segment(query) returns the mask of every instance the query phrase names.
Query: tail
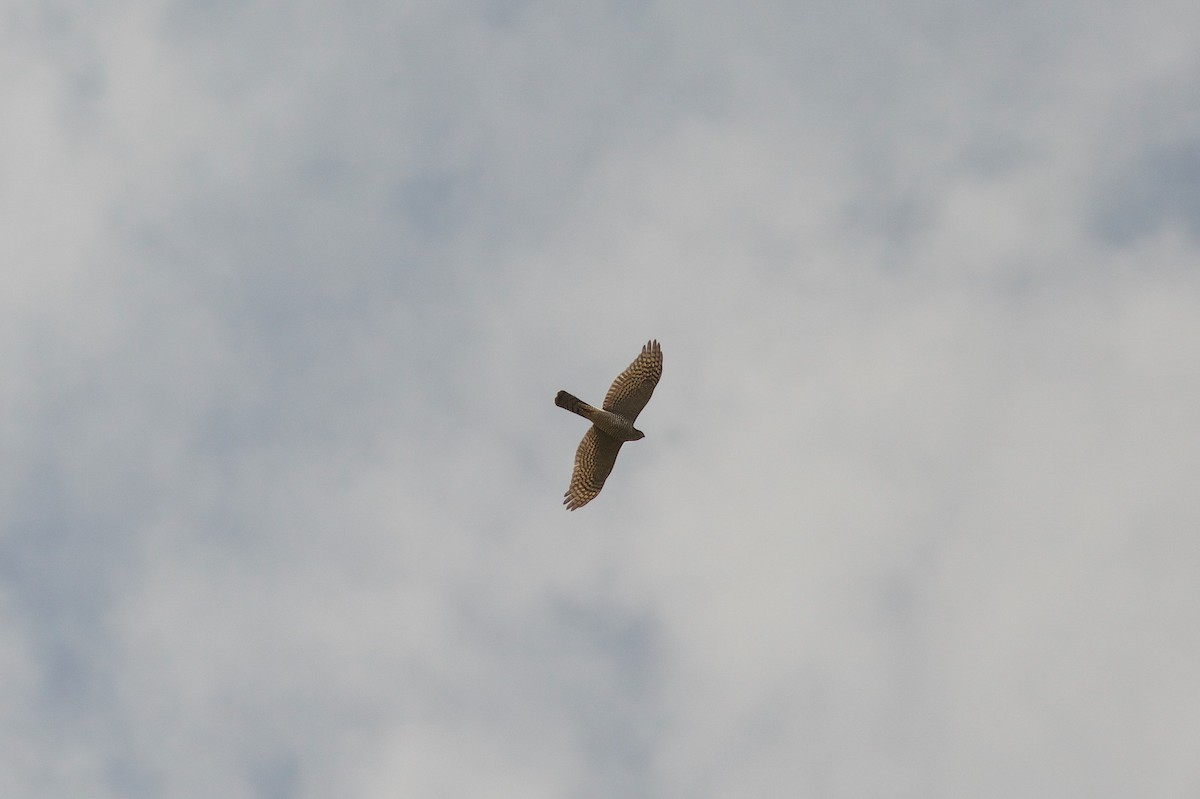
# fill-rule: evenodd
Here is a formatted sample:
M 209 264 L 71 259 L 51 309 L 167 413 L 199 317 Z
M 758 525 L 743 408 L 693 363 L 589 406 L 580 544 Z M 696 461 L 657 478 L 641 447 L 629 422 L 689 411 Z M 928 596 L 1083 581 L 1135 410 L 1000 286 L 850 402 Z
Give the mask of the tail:
M 555 403 L 557 406 L 591 420 L 597 409 L 565 391 L 560 390 L 555 397 Z

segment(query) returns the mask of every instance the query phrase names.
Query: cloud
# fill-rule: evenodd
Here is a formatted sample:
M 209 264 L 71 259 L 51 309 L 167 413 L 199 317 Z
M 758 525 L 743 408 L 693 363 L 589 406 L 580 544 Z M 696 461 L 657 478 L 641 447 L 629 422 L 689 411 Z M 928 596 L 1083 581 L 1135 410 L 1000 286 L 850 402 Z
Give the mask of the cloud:
M 585 10 L 523 4 L 281 5 L 144 4 L 13 11 L 0 77 L 7 118 L 0 203 L 9 227 L 0 251 L 12 268 L 3 303 L 0 547 L 3 789 L 10 795 L 71 796 L 698 795 L 1076 796 L 1185 793 L 1196 787 L 1194 706 L 1197 504 L 1193 499 L 1198 285 L 1190 174 L 1198 128 L 1181 103 L 1196 63 L 1190 9 L 1165 1 L 1154 5 L 1009 7 L 614 4 Z M 558 507 L 581 426 L 549 402 L 559 387 L 594 400 L 649 337 L 664 341 L 665 377 L 602 497 L 577 515 Z

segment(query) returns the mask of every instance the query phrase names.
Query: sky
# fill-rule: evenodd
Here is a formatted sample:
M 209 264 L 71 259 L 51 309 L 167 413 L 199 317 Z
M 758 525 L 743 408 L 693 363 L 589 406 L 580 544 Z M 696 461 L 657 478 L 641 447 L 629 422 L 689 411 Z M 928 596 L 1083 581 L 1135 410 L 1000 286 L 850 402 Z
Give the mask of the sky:
M 1200 415 L 1200 5 L 1183 0 L 1002 2 L 725 0 L 212 2 L 6 0 L 0 17 L 0 795 L 33 799 L 499 797 L 913 797 L 1200 797 Z M 595 403 L 649 338 L 663 342 L 664 376 L 599 498 L 572 514 L 560 505 L 585 422 L 553 406 L 559 388 Z

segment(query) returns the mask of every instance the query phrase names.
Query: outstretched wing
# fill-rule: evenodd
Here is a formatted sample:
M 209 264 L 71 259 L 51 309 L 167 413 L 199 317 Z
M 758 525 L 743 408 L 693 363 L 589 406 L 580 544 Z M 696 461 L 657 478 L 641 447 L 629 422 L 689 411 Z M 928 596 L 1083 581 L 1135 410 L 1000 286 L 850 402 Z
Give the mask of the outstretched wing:
M 655 339 L 645 345 L 637 358 L 613 382 L 604 399 L 603 409 L 616 413 L 628 419 L 632 423 L 648 402 L 661 376 L 663 359 L 661 347 Z
M 613 467 L 622 442 L 601 431 L 593 425 L 585 434 L 576 452 L 574 467 L 569 487 L 564 496 L 564 504 L 568 510 L 574 510 L 588 503 L 598 495 Z

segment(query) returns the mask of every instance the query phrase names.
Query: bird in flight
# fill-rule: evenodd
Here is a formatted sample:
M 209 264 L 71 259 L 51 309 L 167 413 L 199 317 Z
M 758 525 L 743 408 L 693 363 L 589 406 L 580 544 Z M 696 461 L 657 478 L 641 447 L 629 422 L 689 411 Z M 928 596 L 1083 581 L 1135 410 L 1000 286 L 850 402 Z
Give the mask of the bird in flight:
M 595 408 L 567 392 L 559 390 L 554 404 L 593 422 L 577 448 L 569 487 L 564 496 L 564 506 L 572 511 L 585 505 L 598 495 L 611 471 L 623 442 L 642 439 L 645 435 L 632 425 L 649 400 L 661 376 L 663 359 L 661 347 L 655 339 L 645 345 L 638 356 L 613 382 L 604 399 L 602 408 Z

